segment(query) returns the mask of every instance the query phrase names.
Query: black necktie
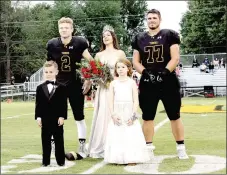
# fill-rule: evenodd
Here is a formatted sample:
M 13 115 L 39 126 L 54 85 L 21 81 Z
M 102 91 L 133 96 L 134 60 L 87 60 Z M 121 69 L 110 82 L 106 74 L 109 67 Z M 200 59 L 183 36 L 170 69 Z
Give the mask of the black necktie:
M 56 82 L 47 80 L 46 83 L 46 84 L 50 84 L 54 85 L 55 83 Z

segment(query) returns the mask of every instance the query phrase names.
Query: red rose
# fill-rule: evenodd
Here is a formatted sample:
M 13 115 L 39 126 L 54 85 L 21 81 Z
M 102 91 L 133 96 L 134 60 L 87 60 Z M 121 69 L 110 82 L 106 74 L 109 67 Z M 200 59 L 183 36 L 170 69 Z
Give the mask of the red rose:
M 91 72 L 93 70 L 90 68 L 85 68 L 86 72 Z
M 81 68 L 81 72 L 83 73 L 87 71 L 87 68 Z
M 91 75 L 89 74 L 84 74 L 84 78 L 91 78 Z
M 90 61 L 90 65 L 92 69 L 96 68 L 96 64 L 95 61 Z
M 99 74 L 99 70 L 96 68 L 97 69 L 93 69 L 92 73 L 95 74 Z

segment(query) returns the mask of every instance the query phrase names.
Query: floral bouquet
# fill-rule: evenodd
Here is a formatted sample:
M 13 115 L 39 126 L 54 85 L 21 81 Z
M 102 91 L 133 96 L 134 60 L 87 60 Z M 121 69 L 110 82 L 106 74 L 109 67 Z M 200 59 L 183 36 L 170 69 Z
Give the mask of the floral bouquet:
M 82 62 L 80 63 L 76 63 L 77 67 L 78 65 L 79 67 L 76 71 L 82 79 L 87 80 L 91 80 L 93 84 L 93 85 L 97 85 L 101 83 L 102 85 L 103 83 L 104 87 L 108 88 L 110 83 L 113 79 L 112 74 L 111 76 L 110 68 L 105 64 L 101 63 L 99 59 L 89 61 L 84 59 L 80 61 Z

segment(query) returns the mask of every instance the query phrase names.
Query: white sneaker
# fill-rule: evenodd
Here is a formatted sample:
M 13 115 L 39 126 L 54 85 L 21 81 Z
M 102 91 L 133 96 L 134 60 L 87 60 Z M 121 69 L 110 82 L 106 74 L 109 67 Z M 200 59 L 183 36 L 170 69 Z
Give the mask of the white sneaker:
M 177 144 L 177 154 L 179 159 L 188 159 L 189 158 L 186 152 L 186 149 L 184 144 Z
M 82 142 L 81 141 L 80 146 L 78 152 L 78 153 L 82 158 L 86 158 L 87 156 L 86 145 L 84 141 L 84 143 Z
M 146 147 L 147 145 L 148 152 L 150 159 L 153 159 L 154 158 L 154 154 L 155 146 L 152 144 L 147 144 Z

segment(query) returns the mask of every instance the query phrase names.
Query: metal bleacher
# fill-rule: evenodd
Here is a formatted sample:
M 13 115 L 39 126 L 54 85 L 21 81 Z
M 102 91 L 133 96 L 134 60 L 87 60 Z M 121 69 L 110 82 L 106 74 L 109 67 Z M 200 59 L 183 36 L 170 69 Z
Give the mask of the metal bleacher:
M 25 89 L 25 85 L 23 82 L 22 84 L 8 85 L 1 86 L 1 97 L 3 98 L 8 97 L 19 96 L 24 95 L 24 91 L 23 90 Z
M 215 92 L 216 94 L 214 95 L 218 96 L 222 96 L 226 95 L 226 69 L 216 69 L 215 68 L 214 73 L 209 73 L 201 72 L 199 68 L 183 68 L 185 69 L 181 70 L 180 76 L 180 80 L 183 87 L 183 90 L 184 96 L 204 96 L 204 86 L 212 86 L 216 87 Z
M 0 87 L 1 91 L 1 97 L 2 99 L 18 97 L 18 96 L 22 96 L 25 97 L 26 95 L 26 99 L 30 99 L 28 100 L 34 99 L 36 91 L 36 87 L 41 83 L 42 83 L 42 77 L 43 71 L 42 73 L 42 68 L 41 68 L 33 74 L 30 78 L 30 82 L 18 83 L 14 85 L 3 85 Z
M 28 91 L 35 91 L 37 86 L 42 83 L 43 79 L 43 68 L 41 68 L 33 74 L 30 78 L 30 82 L 28 84 Z

